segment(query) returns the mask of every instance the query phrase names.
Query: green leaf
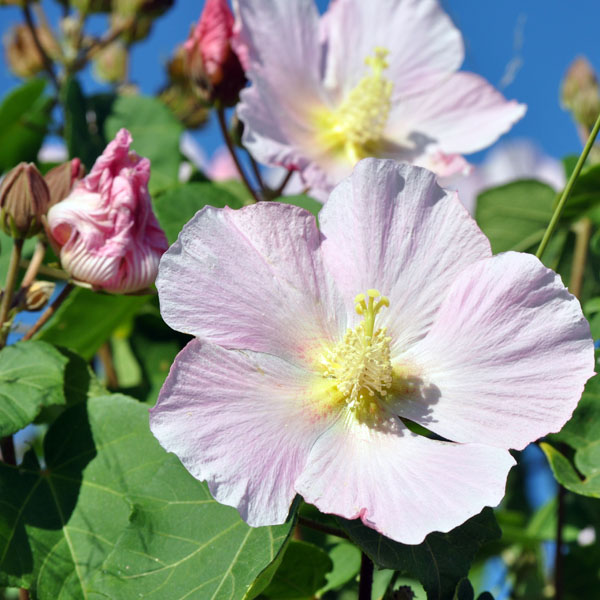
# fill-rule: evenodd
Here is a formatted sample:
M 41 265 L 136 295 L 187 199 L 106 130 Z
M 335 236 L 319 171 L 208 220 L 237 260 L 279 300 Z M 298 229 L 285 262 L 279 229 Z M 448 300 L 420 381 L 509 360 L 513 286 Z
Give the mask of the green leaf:
M 381 568 L 393 569 L 418 579 L 426 590 L 429 600 L 451 600 L 459 581 L 468 574 L 471 563 L 480 547 L 485 543 L 499 538 L 501 534 L 491 509 L 487 508 L 447 534 L 435 532 L 428 535 L 421 545 L 404 545 L 389 539 L 362 524 L 360 520 L 350 521 L 338 519 L 342 527 L 356 544 Z
M 592 217 L 596 223 L 600 217 L 600 214 L 597 209 L 600 202 L 600 165 L 595 165 L 584 168 L 581 172 L 573 187 L 570 197 L 563 210 L 563 218 L 570 219 L 575 219 L 588 214 Z
M 565 425 L 559 433 L 552 436 L 553 440 L 565 443 L 577 450 L 600 440 L 600 376 L 596 375 L 587 382 L 581 398 L 571 418 Z
M 39 600 L 55 600 L 83 598 L 91 573 L 99 566 L 128 522 L 132 504 L 125 494 L 144 487 L 166 455 L 148 431 L 147 410 L 134 400 L 119 396 L 100 396 L 67 409 L 50 428 L 44 441 L 45 469 L 40 468 L 33 452 L 29 452 L 20 468 L 0 465 L 0 500 L 5 508 L 0 515 L 0 584 L 33 587 Z
M 234 509 L 215 503 L 205 486 L 190 476 L 175 456 L 169 455 L 139 495 L 132 496 L 133 510 L 129 527 L 125 530 L 93 581 L 90 600 L 100 598 L 143 598 L 147 600 L 180 599 L 243 599 L 254 581 L 285 547 L 292 530 L 295 518 L 290 518 L 286 524 L 274 527 L 251 528 L 244 523 Z
M 154 404 L 160 390 L 177 354 L 189 340 L 189 336 L 171 330 L 157 314 L 142 314 L 136 317 L 133 331 L 129 339 L 131 350 L 142 372 L 142 382 L 137 389 L 131 390 L 131 394 L 150 404 Z
M 541 240 L 552 215 L 556 193 L 549 185 L 533 180 L 522 180 L 487 190 L 478 196 L 476 212 L 476 219 L 480 227 L 490 240 L 493 252 L 497 253 L 510 250 L 527 251 L 535 247 Z
M 44 95 L 45 81 L 39 77 L 28 81 L 5 96 L 0 106 L 0 173 L 11 168 L 21 161 L 35 161 L 47 130 L 50 120 L 51 100 Z
M 293 196 L 283 196 L 276 199 L 277 203 L 278 202 L 294 205 L 306 209 L 317 218 L 317 223 L 319 213 L 323 205 L 316 200 L 306 195 L 297 195 Z
M 61 306 L 48 325 L 40 333 L 36 339 L 47 341 L 70 349 L 81 355 L 88 360 L 92 358 L 100 346 L 106 341 L 117 326 L 127 319 L 132 317 L 148 300 L 148 296 L 133 296 L 96 293 L 84 288 L 76 288 Z
M 540 445 L 544 451 L 557 481 L 569 490 L 579 494 L 594 497 L 600 497 L 600 376 L 596 375 L 588 381 L 581 399 L 572 417 L 558 434 L 551 435 L 549 439 L 562 443 L 567 444 L 576 451 L 574 455 L 574 464 L 560 451 L 548 443 L 544 443 Z
M 102 135 L 90 133 L 88 118 L 91 109 L 76 78 L 71 77 L 64 85 L 61 91 L 62 100 L 65 112 L 64 137 L 70 157 L 77 157 L 81 160 L 88 170 L 92 167 L 96 159 L 103 150 L 105 145 L 105 141 Z
M 184 224 L 190 220 L 200 209 L 206 206 L 240 208 L 243 204 L 238 198 L 221 187 L 211 183 L 188 183 L 173 188 L 158 196 L 153 202 L 156 215 L 162 228 L 165 232 L 170 243 L 175 241 Z
M 105 122 L 105 134 L 107 139 L 113 139 L 118 131 L 123 127 L 129 130 L 133 138 L 132 148 L 140 155 L 151 160 L 151 174 L 149 189 L 151 194 L 156 194 L 177 184 L 180 160 L 179 141 L 183 128 L 179 121 L 174 117 L 169 109 L 157 99 L 143 96 L 118 96 L 112 106 L 112 112 Z
M 0 515 L 0 585 L 31 586 L 38 600 L 62 600 L 84 598 L 190 598 L 216 597 L 241 598 L 254 579 L 277 555 L 289 537 L 293 521 L 280 527 L 249 528 L 234 509 L 220 505 L 211 498 L 205 485 L 195 480 L 174 456 L 165 452 L 149 431 L 147 407 L 122 395 L 95 397 L 67 409 L 50 428 L 44 442 L 46 468 L 40 469 L 33 452 L 29 452 L 20 468 L 0 464 L 0 501 L 4 507 Z
M 68 359 L 46 342 L 28 341 L 5 347 L 0 352 L 0 437 L 10 435 L 21 429 L 33 421 L 42 408 L 65 403 L 65 398 L 63 390 L 65 369 Z
M 338 588 L 354 578 L 359 573 L 361 562 L 361 552 L 356 546 L 347 542 L 343 542 L 334 546 L 329 552 L 329 556 L 333 564 L 333 568 L 326 576 L 327 584 L 319 590 L 319 594 L 321 595 L 330 590 Z
M 311 599 L 318 590 L 324 586 L 326 574 L 332 569 L 333 564 L 327 553 L 316 545 L 307 542 L 294 540 L 289 543 L 281 563 L 269 585 L 263 592 L 264 596 L 273 600 L 300 600 Z
M 545 453 L 555 477 L 565 488 L 575 493 L 593 497 L 600 498 L 600 472 L 598 469 L 598 463 L 594 464 L 590 459 L 600 460 L 600 442 L 596 442 L 595 444 L 585 447 L 583 451 L 580 451 L 576 454 L 576 464 L 583 477 L 581 477 L 572 464 L 562 453 L 548 443 L 541 443 L 540 446 Z M 584 451 L 590 447 L 589 453 Z M 580 452 L 584 455 L 580 456 Z

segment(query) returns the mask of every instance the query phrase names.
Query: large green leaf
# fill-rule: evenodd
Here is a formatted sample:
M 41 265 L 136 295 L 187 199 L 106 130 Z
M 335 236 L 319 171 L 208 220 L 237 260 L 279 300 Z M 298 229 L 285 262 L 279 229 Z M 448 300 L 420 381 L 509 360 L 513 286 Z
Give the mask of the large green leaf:
M 91 359 L 100 346 L 106 341 L 118 325 L 135 314 L 148 300 L 148 296 L 137 296 L 115 295 L 93 292 L 83 288 L 76 288 L 61 306 L 48 325 L 40 333 L 37 338 L 68 348 L 80 354 L 87 359 Z
M 471 563 L 480 547 L 485 543 L 499 538 L 501 534 L 491 509 L 486 508 L 479 514 L 448 533 L 430 533 L 420 545 L 404 545 L 389 539 L 362 524 L 360 520 L 351 521 L 339 519 L 340 524 L 350 537 L 379 567 L 396 570 L 418 579 L 426 590 L 429 600 L 451 600 L 459 581 L 468 574 Z
M 119 129 L 124 128 L 128 129 L 133 137 L 132 147 L 139 155 L 149 158 L 151 162 L 151 175 L 149 187 L 151 194 L 155 194 L 177 184 L 180 160 L 179 139 L 183 129 L 181 124 L 172 114 L 168 108 L 157 99 L 143 96 L 119 96 L 112 105 L 112 112 L 105 122 L 105 132 L 107 139 L 113 139 Z
M 244 598 L 253 582 L 284 548 L 292 530 L 293 518 L 284 525 L 273 527 L 251 528 L 244 523 L 234 509 L 219 504 L 212 500 L 206 486 L 193 479 L 174 456 L 169 455 L 141 492 L 132 496 L 133 511 L 129 527 L 125 530 L 93 581 L 90 598 L 143 598 L 148 600 L 171 599 L 202 600 L 207 598 L 232 600 Z
M 549 185 L 533 180 L 524 180 L 511 183 L 487 190 L 478 196 L 476 212 L 476 218 L 479 225 L 490 240 L 494 253 L 510 250 L 526 251 L 536 246 L 540 241 L 553 213 L 553 207 L 556 193 Z
M 321 595 L 327 591 L 337 588 L 352 580 L 359 573 L 361 562 L 361 552 L 355 545 L 345 541 L 335 545 L 329 552 L 329 555 L 333 564 L 332 570 L 326 576 L 327 583 L 319 592 Z
M 184 224 L 188 221 L 202 208 L 206 206 L 240 208 L 242 204 L 241 200 L 221 187 L 211 183 L 194 183 L 180 185 L 167 191 L 154 199 L 154 209 L 161 226 L 165 232 L 170 243 L 175 241 Z
M 560 433 L 553 435 L 550 439 L 568 445 L 575 450 L 574 459 L 574 464 L 557 448 L 547 443 L 541 444 L 556 478 L 564 487 L 578 494 L 595 497 L 600 497 L 600 376 L 596 375 L 588 381 L 581 399 L 571 419 L 563 428 Z
M 63 391 L 65 370 L 68 359 L 48 343 L 35 341 L 26 341 L 3 348 L 0 352 L 0 437 L 7 436 L 21 429 L 33 421 L 42 408 L 66 403 Z
M 264 590 L 263 595 L 274 600 L 310 600 L 320 588 L 324 587 L 326 574 L 332 569 L 333 564 L 327 553 L 316 545 L 302 541 L 291 541 L 286 550 L 281 563 L 274 575 L 268 587 Z
M 292 523 L 279 527 L 254 529 L 247 526 L 235 511 L 212 500 L 205 486 L 191 477 L 176 458 L 163 450 L 149 431 L 147 407 L 122 395 L 96 397 L 67 409 L 50 428 L 44 443 L 45 468 L 40 468 L 33 452 L 29 452 L 20 468 L 0 464 L 0 502 L 4 507 L 0 515 L 0 584 L 32 587 L 38 600 L 61 600 L 85 598 L 204 598 L 214 593 L 214 597 L 240 598 L 254 579 L 280 551 L 289 536 Z
M 568 201 L 565 206 L 563 213 L 563 217 L 575 219 L 585 215 L 590 215 L 597 223 L 600 218 L 600 213 L 597 208 L 600 203 L 600 165 L 592 165 L 582 170 L 573 187 Z
M 50 117 L 51 101 L 44 95 L 45 81 L 40 78 L 28 81 L 5 96 L 0 106 L 0 173 L 11 168 L 21 161 L 35 161 L 37 154 L 45 136 Z

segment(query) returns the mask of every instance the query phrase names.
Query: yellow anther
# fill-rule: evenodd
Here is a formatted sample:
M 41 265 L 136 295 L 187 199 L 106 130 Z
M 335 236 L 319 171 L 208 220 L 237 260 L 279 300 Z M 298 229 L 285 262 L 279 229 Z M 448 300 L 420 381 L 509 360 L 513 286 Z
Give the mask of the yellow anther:
M 315 115 L 317 126 L 321 132 L 321 140 L 327 147 L 344 155 L 352 164 L 363 158 L 376 155 L 390 112 L 393 83 L 384 77 L 384 72 L 388 65 L 386 58 L 389 52 L 384 48 L 376 47 L 373 55 L 366 58 L 365 63 L 371 69 L 347 95 L 336 109 L 321 111 Z
M 317 365 L 324 378 L 332 380 L 338 399 L 343 399 L 351 410 L 360 418 L 371 418 L 379 413 L 381 402 L 386 396 L 392 385 L 393 373 L 390 358 L 390 339 L 385 328 L 375 329 L 375 318 L 382 306 L 389 306 L 389 301 L 376 290 L 371 289 L 365 294 L 358 294 L 355 299 L 356 303 L 356 312 L 364 318 L 354 329 L 348 329 L 342 341 L 321 355 Z

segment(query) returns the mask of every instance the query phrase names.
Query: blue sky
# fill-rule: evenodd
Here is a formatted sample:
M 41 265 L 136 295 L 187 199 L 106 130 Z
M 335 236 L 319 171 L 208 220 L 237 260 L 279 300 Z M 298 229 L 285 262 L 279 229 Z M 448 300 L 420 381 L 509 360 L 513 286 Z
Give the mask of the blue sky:
M 463 69 L 479 73 L 501 89 L 506 96 L 527 104 L 529 108 L 526 117 L 511 130 L 508 137 L 526 137 L 535 140 L 545 152 L 559 158 L 580 151 L 580 144 L 569 115 L 559 107 L 560 82 L 570 62 L 580 54 L 586 55 L 595 67 L 600 70 L 600 46 L 598 42 L 597 25 L 600 20 L 600 3 L 596 0 L 579 0 L 573 3 L 562 0 L 504 0 L 498 3 L 487 0 L 442 0 L 443 5 L 463 34 L 466 47 L 466 58 Z M 191 25 L 198 17 L 203 3 L 192 0 L 176 0 L 174 8 L 157 22 L 149 38 L 135 47 L 132 59 L 132 76 L 145 93 L 154 93 L 165 81 L 164 66 L 174 47 L 186 37 Z M 1 7 L 0 29 L 4 35 L 10 26 L 20 21 L 20 10 L 14 7 Z M 210 153 L 220 143 L 216 128 L 212 126 L 194 135 Z M 4 94 L 18 82 L 3 62 L 0 72 L 0 95 Z M 59 15 L 58 3 L 54 0 L 42 0 L 52 21 Z M 102 88 L 88 73 L 84 78 L 85 89 L 94 90 Z M 94 29 L 101 30 L 105 23 L 102 17 L 94 17 Z M 317 0 L 321 9 L 327 5 L 327 0 Z M 513 77 L 506 76 L 513 69 Z

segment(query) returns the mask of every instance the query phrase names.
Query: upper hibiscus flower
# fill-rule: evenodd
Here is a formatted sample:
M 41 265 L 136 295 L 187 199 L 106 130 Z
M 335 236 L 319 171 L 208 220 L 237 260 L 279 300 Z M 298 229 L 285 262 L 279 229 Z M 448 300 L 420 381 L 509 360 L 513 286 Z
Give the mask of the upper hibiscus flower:
M 88 284 L 97 289 L 118 293 L 133 292 L 143 290 L 154 283 L 160 258 L 168 246 L 168 242 L 153 213 L 148 187 L 150 172 L 150 161 L 129 150 L 133 139 L 127 130 L 121 129 L 96 161 L 88 176 L 77 183 L 68 197 L 51 207 L 47 215 L 49 239 L 59 254 L 62 266 L 76 282 Z
M 283 523 L 296 492 L 325 512 L 358 519 L 399 542 L 418 544 L 431 531 L 448 531 L 503 497 L 507 474 L 514 461 L 507 449 L 519 449 L 541 436 L 560 429 L 571 414 L 594 367 L 593 343 L 579 304 L 556 275 L 531 255 L 511 252 L 492 257 L 488 241 L 456 196 L 439 188 L 432 172 L 387 160 L 366 159 L 336 188 L 320 214 L 321 233 L 310 213 L 293 206 L 263 202 L 240 210 L 203 208 L 187 225 L 161 261 L 157 282 L 162 315 L 171 328 L 197 336 L 176 359 L 151 415 L 151 430 L 166 449 L 177 454 L 190 473 L 207 483 L 216 500 L 236 507 L 251 526 Z M 400 417 L 411 419 L 451 442 L 412 434 Z
M 248 53 L 247 76 L 253 85 L 242 93 L 239 114 L 245 125 L 244 144 L 259 161 L 271 165 L 280 165 L 300 170 L 312 194 L 324 200 L 332 187 L 348 174 L 359 159 L 369 156 L 387 157 L 426 167 L 443 176 L 466 170 L 468 166 L 462 155 L 483 149 L 492 143 L 525 113 L 526 106 L 508 101 L 482 78 L 472 73 L 455 72 L 463 62 L 464 50 L 461 35 L 435 0 L 335 0 L 321 18 L 312 0 L 239 0 L 236 6 L 241 25 L 238 35 Z

